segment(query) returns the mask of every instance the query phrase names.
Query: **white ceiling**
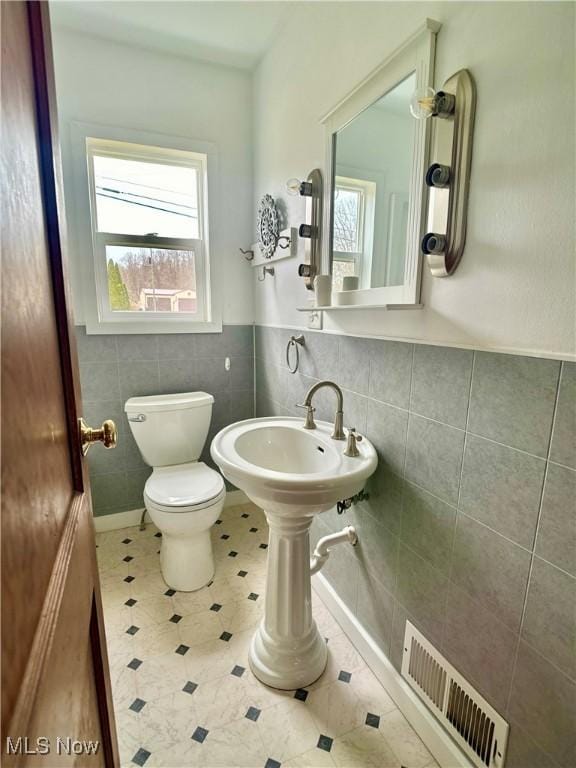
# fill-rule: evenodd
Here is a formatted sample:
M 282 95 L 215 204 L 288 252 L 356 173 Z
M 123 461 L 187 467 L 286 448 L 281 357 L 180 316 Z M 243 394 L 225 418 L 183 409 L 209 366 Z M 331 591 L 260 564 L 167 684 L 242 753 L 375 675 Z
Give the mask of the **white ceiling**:
M 226 0 L 199 1 L 145 0 L 50 0 L 52 25 L 98 36 L 120 43 L 134 45 L 148 49 L 246 69 L 253 69 L 270 46 L 296 5 L 294 2 L 273 2 L 269 0 L 258 2 L 230 2 Z

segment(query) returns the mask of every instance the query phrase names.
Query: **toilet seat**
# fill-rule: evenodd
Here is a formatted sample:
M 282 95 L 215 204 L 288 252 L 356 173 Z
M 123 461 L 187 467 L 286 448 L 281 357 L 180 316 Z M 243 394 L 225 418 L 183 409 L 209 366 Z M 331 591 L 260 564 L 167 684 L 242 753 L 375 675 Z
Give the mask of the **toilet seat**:
M 225 485 L 222 476 L 202 462 L 195 462 L 186 464 L 155 468 L 145 485 L 144 494 L 146 505 L 163 512 L 174 513 L 184 513 L 204 509 L 219 502 L 225 494 Z

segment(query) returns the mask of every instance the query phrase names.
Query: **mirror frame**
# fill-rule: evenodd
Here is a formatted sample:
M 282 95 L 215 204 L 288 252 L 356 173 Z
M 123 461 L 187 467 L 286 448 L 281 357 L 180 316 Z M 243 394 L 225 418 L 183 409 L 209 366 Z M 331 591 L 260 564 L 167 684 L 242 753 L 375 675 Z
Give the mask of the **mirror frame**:
M 416 74 L 416 89 L 433 85 L 436 36 L 441 26 L 438 22 L 426 18 L 425 23 L 407 40 L 320 120 L 325 127 L 326 147 L 326 180 L 324 202 L 326 214 L 324 228 L 324 247 L 322 259 L 322 274 L 332 274 L 333 194 L 335 171 L 335 135 L 366 109 L 372 105 L 412 73 Z M 400 286 L 387 286 L 347 291 L 346 308 L 368 306 L 386 307 L 391 308 L 395 305 L 408 305 L 419 306 L 423 257 L 421 246 L 427 207 L 427 192 L 425 177 L 429 160 L 431 120 L 415 120 L 413 153 L 409 187 L 408 229 L 404 275 L 404 284 Z M 345 308 L 336 304 L 332 309 Z

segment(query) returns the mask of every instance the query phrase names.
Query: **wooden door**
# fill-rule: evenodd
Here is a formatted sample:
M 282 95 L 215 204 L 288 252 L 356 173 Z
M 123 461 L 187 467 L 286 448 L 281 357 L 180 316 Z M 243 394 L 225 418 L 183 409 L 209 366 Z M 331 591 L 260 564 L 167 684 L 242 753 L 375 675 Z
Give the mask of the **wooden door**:
M 80 408 L 76 353 L 67 294 L 66 262 L 63 256 L 64 220 L 48 15 L 46 3 L 1 2 L 2 122 L 0 184 L 2 199 L 2 367 L 2 568 L 2 752 L 4 765 L 83 766 L 117 766 L 118 760 L 98 579 L 87 470 L 79 446 L 78 423 Z M 99 742 L 94 754 L 88 746 L 87 741 Z

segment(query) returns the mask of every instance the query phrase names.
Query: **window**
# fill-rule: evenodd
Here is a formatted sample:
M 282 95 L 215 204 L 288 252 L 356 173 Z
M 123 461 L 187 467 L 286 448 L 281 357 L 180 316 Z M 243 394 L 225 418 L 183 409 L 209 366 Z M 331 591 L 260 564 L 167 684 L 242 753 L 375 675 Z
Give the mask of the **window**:
M 359 277 L 360 287 L 369 287 L 374 231 L 374 205 L 376 193 L 376 183 L 368 181 L 336 175 L 333 210 L 334 221 L 333 232 L 333 260 L 332 264 L 333 282 L 333 290 L 342 290 L 342 280 L 344 276 L 355 275 Z M 363 285 L 368 280 L 368 286 Z
M 210 321 L 210 302 L 207 205 L 207 154 L 99 138 L 87 137 L 88 179 L 90 191 L 90 213 L 98 321 L 103 324 L 136 323 L 153 320 L 168 324 L 178 320 L 205 324 Z

